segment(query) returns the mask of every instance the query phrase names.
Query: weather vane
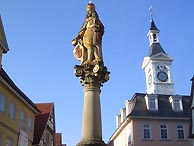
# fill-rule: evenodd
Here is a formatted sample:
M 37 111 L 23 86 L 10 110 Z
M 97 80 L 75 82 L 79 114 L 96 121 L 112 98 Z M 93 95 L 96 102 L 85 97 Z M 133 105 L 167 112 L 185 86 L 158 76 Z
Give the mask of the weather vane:
M 150 14 L 151 21 L 153 18 L 153 14 L 152 9 L 152 4 L 149 8 Z

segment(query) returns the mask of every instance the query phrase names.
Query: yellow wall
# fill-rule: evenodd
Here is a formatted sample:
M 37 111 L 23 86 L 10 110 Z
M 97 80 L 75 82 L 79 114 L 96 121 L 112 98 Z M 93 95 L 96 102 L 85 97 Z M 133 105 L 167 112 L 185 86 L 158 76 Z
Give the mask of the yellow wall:
M 16 146 L 18 141 L 19 132 L 20 128 L 20 111 L 22 110 L 25 114 L 25 131 L 29 131 L 27 130 L 28 122 L 28 118 L 31 117 L 32 117 L 33 124 L 32 125 L 34 126 L 34 121 L 35 117 L 34 113 L 29 106 L 19 99 L 19 97 L 17 96 L 8 88 L 0 81 L 0 94 L 4 95 L 6 98 L 6 109 L 4 113 L 0 111 L 0 129 L 2 144 L 3 146 L 6 144 L 4 144 L 6 137 L 12 138 L 13 146 Z M 9 112 L 10 104 L 11 102 L 15 104 L 15 119 L 11 119 L 9 116 Z M 32 145 L 33 137 L 33 127 L 31 132 L 28 132 L 28 146 L 30 146 Z

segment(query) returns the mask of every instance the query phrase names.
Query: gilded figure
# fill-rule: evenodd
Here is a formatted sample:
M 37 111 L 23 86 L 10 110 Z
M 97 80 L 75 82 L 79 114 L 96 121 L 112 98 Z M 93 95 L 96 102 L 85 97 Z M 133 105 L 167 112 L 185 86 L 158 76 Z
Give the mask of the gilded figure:
M 104 33 L 104 27 L 98 16 L 98 15 L 95 9 L 95 6 L 92 2 L 88 3 L 86 8 L 87 12 L 86 14 L 86 18 L 82 26 L 80 31 L 76 37 L 72 40 L 72 44 L 75 46 L 76 46 L 74 50 L 74 55 L 80 62 L 81 60 L 81 65 L 86 64 L 96 64 L 100 61 L 103 61 L 102 52 L 102 37 Z

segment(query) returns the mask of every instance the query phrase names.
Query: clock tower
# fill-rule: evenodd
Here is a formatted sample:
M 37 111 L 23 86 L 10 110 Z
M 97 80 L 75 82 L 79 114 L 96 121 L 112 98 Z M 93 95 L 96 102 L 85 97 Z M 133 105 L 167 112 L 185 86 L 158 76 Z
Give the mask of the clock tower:
M 159 39 L 159 30 L 156 26 L 153 20 L 153 18 L 151 18 L 150 23 L 150 29 L 147 36 L 148 36 L 150 45 L 149 55 L 146 58 L 145 56 L 142 66 L 143 71 L 144 69 L 146 79 L 147 93 L 150 94 L 164 94 L 173 95 L 174 93 L 174 84 L 172 78 L 171 68 L 171 64 L 173 60 L 173 58 L 172 58 L 165 52 L 160 44 Z

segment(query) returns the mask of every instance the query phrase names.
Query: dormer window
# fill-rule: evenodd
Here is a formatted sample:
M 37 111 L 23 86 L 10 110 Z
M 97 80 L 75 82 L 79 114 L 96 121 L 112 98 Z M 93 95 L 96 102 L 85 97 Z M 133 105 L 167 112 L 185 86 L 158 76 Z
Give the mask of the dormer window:
M 153 98 L 149 99 L 149 108 L 152 109 L 156 109 L 156 103 L 155 99 L 151 99 Z
M 157 99 L 155 98 L 150 98 L 149 101 L 149 109 L 152 110 L 157 110 L 158 109 L 157 104 Z
M 158 96 L 153 94 L 148 94 L 150 95 L 146 95 L 145 98 L 148 111 L 149 110 L 154 110 L 152 111 L 157 110 L 158 110 Z
M 173 111 L 182 111 L 183 110 L 182 101 L 182 97 L 180 96 L 175 96 L 177 95 L 173 96 L 169 96 L 171 97 L 169 98 Z
M 178 110 L 177 111 L 181 110 L 180 105 L 180 100 L 178 99 L 174 99 L 174 110 Z

